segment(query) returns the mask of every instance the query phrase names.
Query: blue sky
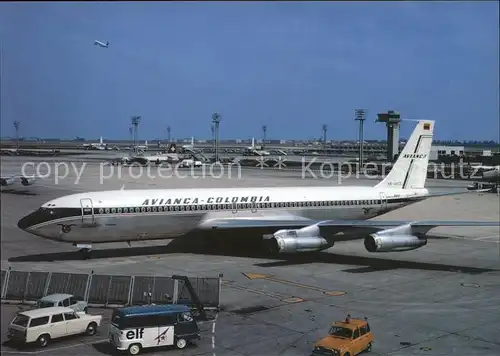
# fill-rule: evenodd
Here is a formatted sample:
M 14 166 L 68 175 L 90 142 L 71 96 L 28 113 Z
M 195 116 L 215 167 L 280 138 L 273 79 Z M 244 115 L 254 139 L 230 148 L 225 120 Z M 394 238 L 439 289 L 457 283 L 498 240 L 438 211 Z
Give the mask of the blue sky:
M 78 135 L 86 138 L 127 139 L 131 115 L 142 115 L 139 139 L 166 137 L 166 127 L 171 126 L 173 137 L 210 138 L 211 112 L 221 112 L 221 138 L 261 138 L 261 125 L 268 125 L 268 138 L 308 139 L 321 137 L 321 125 L 327 123 L 329 139 L 356 139 L 358 126 L 353 119 L 353 110 L 359 107 L 367 109 L 366 139 L 384 139 L 385 125 L 374 123 L 377 112 L 395 109 L 408 118 L 435 119 L 437 123 L 435 134 L 437 139 L 499 139 L 499 42 L 498 1 L 485 2 L 317 3 L 298 2 L 142 3 L 0 3 L 0 32 L 3 54 L 1 136 L 14 135 L 13 120 L 21 121 L 20 135 L 27 136 L 73 138 Z M 111 42 L 108 50 L 92 45 L 95 39 Z M 407 135 L 414 125 L 404 124 L 402 134 Z

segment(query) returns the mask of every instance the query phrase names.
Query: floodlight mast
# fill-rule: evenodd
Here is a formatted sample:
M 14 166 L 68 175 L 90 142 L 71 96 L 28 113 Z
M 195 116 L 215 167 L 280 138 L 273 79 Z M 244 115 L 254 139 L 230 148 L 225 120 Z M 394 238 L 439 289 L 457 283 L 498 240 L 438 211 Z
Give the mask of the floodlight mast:
M 267 126 L 265 125 L 262 126 L 263 136 L 262 145 L 262 149 L 265 149 L 266 140 Z
M 138 127 L 141 120 L 141 116 L 133 116 L 131 119 L 132 124 L 134 128 L 133 142 L 133 146 L 134 152 L 137 152 L 138 134 Z
M 361 171 L 363 168 L 363 161 L 364 157 L 363 156 L 364 144 L 363 129 L 365 118 L 365 110 L 363 109 L 356 109 L 355 112 L 355 120 L 360 122 L 359 123 L 359 167 Z
M 20 150 L 19 149 L 19 134 L 20 122 L 16 120 L 13 123 L 15 129 L 16 145 L 16 151 Z
M 215 149 L 215 162 L 219 162 L 219 130 L 220 120 L 221 118 L 219 113 L 216 112 L 212 114 L 212 121 L 214 128 Z

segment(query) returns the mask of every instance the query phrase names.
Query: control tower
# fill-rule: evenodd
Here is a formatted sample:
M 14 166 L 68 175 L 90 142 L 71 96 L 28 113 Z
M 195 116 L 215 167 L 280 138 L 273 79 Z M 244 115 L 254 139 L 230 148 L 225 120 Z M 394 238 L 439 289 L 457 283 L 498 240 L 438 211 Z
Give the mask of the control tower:
M 401 118 L 400 117 L 400 113 L 392 110 L 391 110 L 386 113 L 378 113 L 376 122 L 385 122 L 387 127 L 387 157 L 388 161 L 393 162 L 395 158 L 399 153 L 399 134 Z

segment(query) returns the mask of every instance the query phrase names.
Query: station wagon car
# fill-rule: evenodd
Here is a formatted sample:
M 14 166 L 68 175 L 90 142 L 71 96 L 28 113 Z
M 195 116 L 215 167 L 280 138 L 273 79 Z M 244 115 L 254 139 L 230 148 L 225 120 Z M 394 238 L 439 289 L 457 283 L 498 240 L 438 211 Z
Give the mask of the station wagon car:
M 329 334 L 315 343 L 312 355 L 345 356 L 354 356 L 366 351 L 370 351 L 373 343 L 373 337 L 367 320 L 352 319 L 348 316 L 345 321 L 334 322 L 329 330 Z
M 88 308 L 87 302 L 83 301 L 79 301 L 76 297 L 70 294 L 64 294 L 59 293 L 55 294 L 51 294 L 40 299 L 37 303 L 37 308 L 58 307 L 68 307 L 76 311 L 80 311 L 87 312 Z
M 82 312 L 76 312 L 72 309 L 68 307 L 46 307 L 48 308 L 34 309 L 27 311 L 19 312 L 11 322 L 8 328 L 7 338 L 11 341 L 27 344 L 34 343 L 41 347 L 47 346 L 50 341 L 54 339 L 68 336 L 81 334 L 94 335 L 101 323 L 102 315 L 93 315 Z

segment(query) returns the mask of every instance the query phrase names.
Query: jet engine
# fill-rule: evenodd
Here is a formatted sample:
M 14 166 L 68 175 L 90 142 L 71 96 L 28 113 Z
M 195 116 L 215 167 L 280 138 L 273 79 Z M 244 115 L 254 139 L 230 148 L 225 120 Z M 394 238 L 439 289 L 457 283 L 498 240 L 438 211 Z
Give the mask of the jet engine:
M 380 252 L 403 251 L 407 251 L 416 249 L 426 245 L 427 243 L 427 238 L 411 235 L 385 235 L 375 233 L 377 234 L 372 234 L 364 239 L 364 246 L 368 252 Z
M 290 253 L 309 252 L 320 251 L 331 247 L 335 244 L 327 240 L 319 235 L 320 231 L 319 227 L 316 225 L 312 225 L 300 229 L 280 230 L 273 234 L 272 235 L 264 236 L 264 242 L 273 253 Z
M 36 179 L 33 177 L 22 177 L 21 180 L 21 184 L 24 186 L 26 186 L 34 184 Z
M 11 185 L 15 183 L 15 179 L 13 178 L 5 178 L 0 179 L 1 186 L 6 186 Z

